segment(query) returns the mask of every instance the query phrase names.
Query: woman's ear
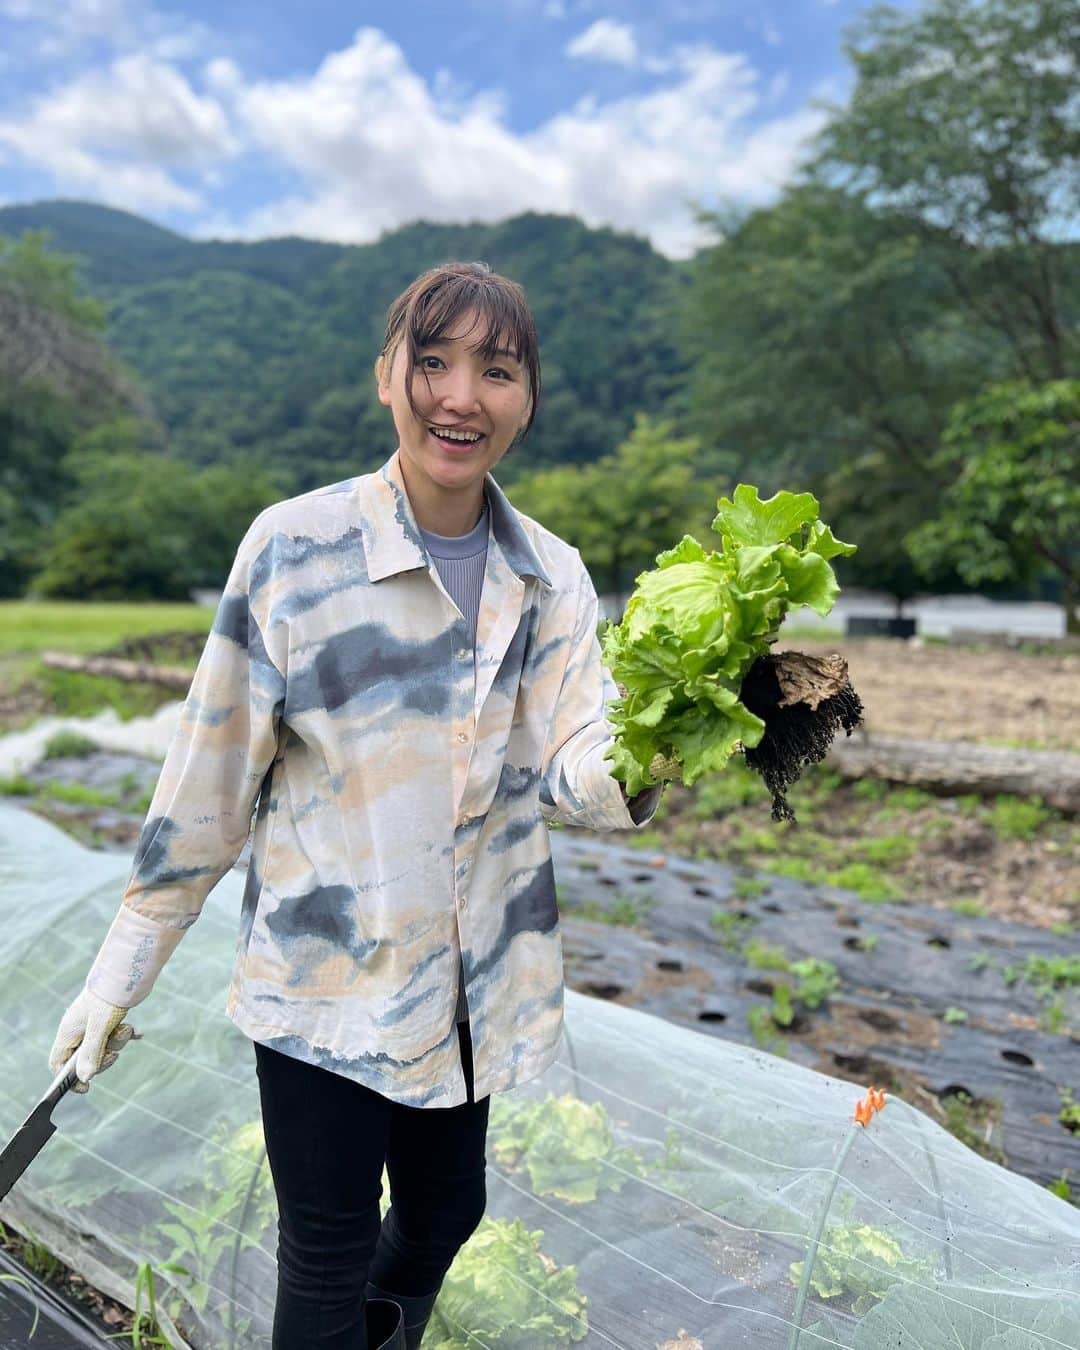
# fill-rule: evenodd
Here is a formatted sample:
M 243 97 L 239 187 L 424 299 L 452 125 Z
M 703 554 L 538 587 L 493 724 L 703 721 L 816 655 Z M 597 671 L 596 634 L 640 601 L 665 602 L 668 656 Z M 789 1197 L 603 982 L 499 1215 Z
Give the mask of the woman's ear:
M 374 363 L 374 369 L 377 386 L 377 393 L 380 403 L 389 407 L 391 403 L 390 390 L 390 364 L 381 353 Z

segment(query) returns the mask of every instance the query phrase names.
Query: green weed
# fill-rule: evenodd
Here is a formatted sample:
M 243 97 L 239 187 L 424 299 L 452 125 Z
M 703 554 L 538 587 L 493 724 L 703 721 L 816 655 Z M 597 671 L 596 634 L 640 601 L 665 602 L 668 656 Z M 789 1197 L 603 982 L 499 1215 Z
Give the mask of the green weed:
M 918 850 L 918 842 L 909 835 L 903 834 L 895 834 L 866 839 L 858 847 L 858 851 L 865 862 L 889 865 L 906 862 Z
M 1042 996 L 1047 997 L 1056 990 L 1080 985 L 1080 956 L 1055 956 L 1049 957 L 1036 955 L 1028 957 L 1021 967 L 1010 966 L 1006 969 L 1007 983 L 1014 982 L 1007 977 L 1015 972 L 1024 979 Z
M 636 830 L 628 834 L 625 842 L 632 847 L 649 850 L 664 850 L 667 846 L 667 840 L 662 832 L 655 829 L 648 828 L 640 830 Z
M 105 708 L 113 708 L 123 722 L 135 717 L 151 715 L 164 703 L 177 699 L 177 692 L 148 684 L 124 681 L 113 678 L 42 667 L 34 675 L 58 716 L 89 717 Z
M 899 900 L 903 898 L 903 892 L 887 878 L 880 875 L 871 865 L 861 862 L 855 862 L 827 875 L 826 880 L 828 884 L 855 891 L 862 900 L 875 903 Z
M 788 877 L 809 884 L 824 884 L 828 877 L 828 870 L 813 863 L 809 858 L 796 857 L 778 857 L 769 862 L 769 871 L 776 875 Z
M 888 792 L 887 802 L 890 807 L 913 811 L 919 810 L 935 802 L 934 795 L 922 789 L 908 786 L 899 788 L 894 787 Z
M 44 753 L 44 759 L 61 758 L 83 758 L 95 752 L 98 748 L 94 742 L 76 731 L 62 730 L 53 735 L 47 742 Z
M 745 934 L 758 921 L 751 916 L 743 916 L 736 913 L 718 908 L 714 910 L 710 918 L 710 926 L 720 933 L 723 947 L 729 951 L 737 951 Z
M 135 1350 L 140 1350 L 143 1345 L 169 1347 L 171 1343 L 158 1325 L 154 1286 L 153 1269 L 147 1261 L 138 1265 L 136 1273 L 134 1321 L 130 1332 L 107 1334 L 104 1339 L 130 1339 Z M 183 1267 L 168 1263 L 160 1268 L 187 1275 L 188 1271 Z M 148 1312 L 141 1311 L 143 1293 L 147 1296 Z M 147 1329 L 143 1328 L 144 1318 L 148 1323 Z
M 741 808 L 760 804 L 765 797 L 766 791 L 759 776 L 747 767 L 741 756 L 734 756 L 722 772 L 707 775 L 695 783 L 693 790 L 694 795 L 690 808 L 691 815 L 698 819 L 711 819 Z
M 1067 1030 L 1067 1014 L 1063 999 L 1059 995 L 1050 1000 L 1043 1009 L 1040 1018 L 1040 1028 L 1052 1034 L 1064 1034 Z
M 782 948 L 774 944 L 758 939 L 750 939 L 745 945 L 743 954 L 748 964 L 755 969 L 772 969 L 786 971 L 791 970 L 791 964 Z
M 78 783 L 68 783 L 53 782 L 41 784 L 38 796 L 72 804 L 92 806 L 112 806 L 117 804 L 117 797 L 113 794 Z
M 759 1047 L 777 1055 L 786 1055 L 787 1047 L 783 1039 L 776 1030 L 770 1009 L 760 1005 L 755 1005 L 748 1009 L 747 1020 L 752 1038 Z
M 1058 814 L 1045 806 L 1040 797 L 1021 797 L 1001 794 L 996 797 L 989 817 L 992 828 L 1001 838 L 1029 840 L 1034 838 Z
M 810 1009 L 817 1009 L 825 999 L 839 988 L 840 982 L 836 966 L 827 960 L 810 957 L 791 963 L 789 970 L 799 978 L 795 991 L 795 997 Z
M 993 1129 L 1001 1115 L 1001 1103 L 999 1097 L 990 1101 L 974 1100 L 968 1093 L 958 1092 L 939 1100 L 944 1114 L 944 1126 L 959 1140 L 983 1156 L 1004 1166 L 1006 1159 L 1002 1150 L 990 1142 Z

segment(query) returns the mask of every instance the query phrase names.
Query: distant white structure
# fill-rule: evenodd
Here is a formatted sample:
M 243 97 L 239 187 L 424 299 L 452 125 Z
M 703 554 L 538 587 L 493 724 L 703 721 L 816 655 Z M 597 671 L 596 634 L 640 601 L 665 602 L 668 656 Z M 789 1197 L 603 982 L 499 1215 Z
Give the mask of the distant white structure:
M 847 616 L 854 614 L 871 616 L 916 618 L 918 635 L 948 637 L 956 630 L 1002 633 L 1024 638 L 1052 639 L 1066 636 L 1065 610 L 1063 606 L 1045 602 L 997 602 L 976 594 L 966 594 L 919 597 L 903 605 L 898 616 L 894 600 L 885 595 L 851 587 L 845 589 L 827 618 L 823 619 L 805 606 L 790 614 L 786 622 L 801 628 L 819 628 L 824 632 L 846 632 Z M 619 619 L 630 596 L 609 594 L 599 597 L 602 616 Z

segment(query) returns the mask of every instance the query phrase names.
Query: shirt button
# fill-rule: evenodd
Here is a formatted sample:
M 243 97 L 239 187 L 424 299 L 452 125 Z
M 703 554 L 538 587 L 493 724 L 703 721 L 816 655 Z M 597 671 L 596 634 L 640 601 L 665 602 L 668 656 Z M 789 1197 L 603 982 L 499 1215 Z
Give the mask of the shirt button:
M 458 657 L 463 660 L 467 658 L 470 654 L 469 650 L 465 648 L 461 648 L 457 653 Z
M 467 815 L 462 815 L 459 820 L 459 827 L 467 827 L 471 822 L 471 817 Z
M 463 732 L 459 732 L 457 735 L 457 740 L 462 743 L 468 742 L 468 737 L 467 733 Z
M 465 910 L 467 902 L 467 897 L 463 895 L 459 897 L 458 903 L 459 909 Z

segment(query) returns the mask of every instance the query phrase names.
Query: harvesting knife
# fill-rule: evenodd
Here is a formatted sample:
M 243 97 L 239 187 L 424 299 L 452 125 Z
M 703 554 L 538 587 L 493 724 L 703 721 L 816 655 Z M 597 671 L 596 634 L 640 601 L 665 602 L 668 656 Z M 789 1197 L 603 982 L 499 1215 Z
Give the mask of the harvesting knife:
M 57 1128 L 51 1117 L 52 1111 L 63 1096 L 76 1082 L 75 1064 L 78 1052 L 77 1048 L 0 1154 L 0 1201 L 3 1200 Z

